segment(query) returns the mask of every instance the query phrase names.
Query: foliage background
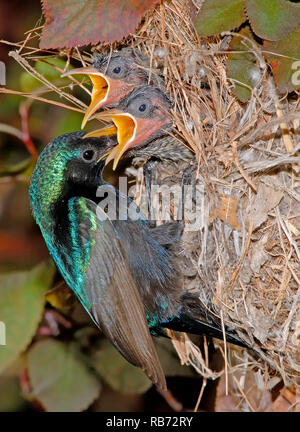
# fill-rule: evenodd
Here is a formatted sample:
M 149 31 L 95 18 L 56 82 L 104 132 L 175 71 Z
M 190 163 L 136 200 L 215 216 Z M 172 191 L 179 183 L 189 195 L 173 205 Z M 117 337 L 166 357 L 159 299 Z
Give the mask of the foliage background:
M 62 282 L 60 276 L 56 274 L 43 240 L 30 212 L 28 194 L 30 177 L 35 161 L 24 142 L 5 131 L 4 125 L 8 125 L 21 131 L 27 113 L 30 137 L 38 152 L 53 138 L 63 133 L 79 130 L 82 118 L 81 114 L 37 101 L 30 103 L 20 96 L 0 94 L 0 320 L 7 323 L 7 346 L 0 345 L 0 412 L 29 410 L 74 411 L 89 409 L 95 411 L 116 411 L 171 410 L 170 406 L 152 387 L 142 372 L 126 363 L 108 342 L 101 337 L 68 289 L 64 286 L 61 296 L 63 300 L 57 312 L 49 301 L 45 304 L 45 293 Z M 24 33 L 42 22 L 41 6 L 38 0 L 27 1 L 15 0 L 8 2 L 0 0 L 0 41 L 24 41 Z M 196 403 L 202 380 L 189 368 L 181 366 L 169 342 L 161 342 L 161 357 L 166 368 L 172 375 L 180 375 L 168 378 L 169 387 L 186 408 L 192 409 Z M 6 87 L 25 92 L 29 92 L 39 87 L 39 83 L 27 74 L 8 54 L 13 47 L 0 43 L 0 60 L 6 64 Z M 202 400 L 202 406 L 207 410 L 213 410 L 210 393 Z M 55 293 L 50 300 L 56 306 L 60 301 L 59 294 Z M 50 78 L 55 84 L 61 79 L 58 74 Z

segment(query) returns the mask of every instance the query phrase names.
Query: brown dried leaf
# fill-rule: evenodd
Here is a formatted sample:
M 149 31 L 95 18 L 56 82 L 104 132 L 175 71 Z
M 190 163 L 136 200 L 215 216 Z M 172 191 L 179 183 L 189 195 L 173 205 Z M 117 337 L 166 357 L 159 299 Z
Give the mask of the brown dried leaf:
M 239 372 L 237 371 L 228 377 L 228 395 L 226 395 L 226 378 L 224 374 L 220 380 L 218 385 L 215 403 L 215 412 L 238 412 L 242 411 L 263 412 L 267 411 L 271 405 L 271 393 L 266 390 L 264 379 L 260 371 L 255 372 L 249 368 Z
M 230 390 L 226 396 L 226 378 L 224 374 L 220 379 L 218 384 L 215 402 L 215 412 L 239 412 L 240 410 L 238 406 L 239 404 L 239 400 L 237 396 L 234 396 L 234 392 L 232 388 L 232 381 L 230 380 L 229 386 Z
M 300 412 L 300 403 L 299 390 L 297 391 L 293 385 L 291 388 L 284 388 L 280 391 L 280 395 L 276 398 L 269 410 L 271 412 Z
M 254 230 L 267 220 L 268 216 L 268 212 L 278 205 L 281 200 L 283 196 L 283 192 L 276 187 L 277 183 L 273 177 L 269 176 L 265 176 L 260 180 L 262 180 L 258 187 L 258 191 L 254 198 L 253 202 L 250 202 L 247 210 L 248 214 L 247 222 L 248 224 L 252 223 L 253 229 Z
M 110 42 L 119 41 L 134 31 L 140 22 L 146 11 L 156 4 L 159 0 L 54 0 L 42 0 L 43 10 L 46 20 L 40 43 L 40 48 L 44 49 L 57 48 L 69 48 L 102 42 Z
M 260 271 L 261 266 L 268 260 L 268 256 L 265 251 L 265 246 L 268 240 L 268 235 L 264 235 L 259 241 L 255 242 L 251 250 L 250 263 L 250 267 L 253 272 L 258 275 Z
M 238 230 L 242 229 L 238 221 L 237 214 L 238 199 L 233 198 L 229 195 L 225 195 L 227 196 L 221 196 L 221 201 L 218 208 L 214 208 L 211 212 L 210 219 L 210 223 L 218 217 L 223 221 L 229 223 L 234 229 Z
M 266 315 L 264 310 L 259 309 L 251 304 L 247 303 L 250 318 L 250 322 L 253 328 L 253 334 L 256 339 L 259 340 L 262 345 L 264 345 L 270 335 L 270 331 L 274 323 L 272 317 Z

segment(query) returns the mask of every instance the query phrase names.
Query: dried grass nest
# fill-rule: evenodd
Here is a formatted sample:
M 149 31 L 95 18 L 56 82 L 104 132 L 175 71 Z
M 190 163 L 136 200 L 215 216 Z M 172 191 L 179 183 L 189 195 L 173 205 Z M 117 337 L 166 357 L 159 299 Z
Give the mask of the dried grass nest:
M 300 384 L 300 181 L 299 172 L 300 126 L 299 97 L 278 96 L 272 77 L 260 52 L 255 51 L 248 40 L 244 41 L 257 57 L 257 82 L 250 101 L 241 105 L 232 94 L 233 83 L 226 78 L 226 53 L 232 34 L 206 39 L 200 39 L 192 24 L 188 1 L 175 0 L 165 3 L 150 13 L 136 35 L 127 42 L 149 55 L 153 68 L 160 68 L 165 76 L 167 89 L 174 102 L 173 112 L 176 131 L 183 141 L 194 151 L 198 167 L 197 177 L 203 192 L 200 202 L 202 217 L 197 232 L 186 232 L 183 237 L 182 270 L 185 275 L 185 289 L 201 288 L 201 301 L 228 325 L 236 330 L 242 339 L 255 348 L 270 368 L 270 380 L 274 371 L 282 377 L 285 384 Z M 174 343 L 183 362 L 190 361 L 204 376 L 215 378 L 218 374 L 207 369 L 199 351 L 187 337 Z M 157 183 L 173 182 L 175 174 L 182 175 L 183 167 L 169 164 L 159 171 Z M 257 368 L 266 369 L 264 362 L 260 360 L 254 362 Z M 253 367 L 253 359 L 249 353 L 248 361 Z M 245 363 L 245 357 L 239 361 Z
M 203 217 L 196 232 L 185 233 L 183 238 L 182 269 L 185 275 L 185 289 L 201 288 L 201 299 L 204 305 L 215 313 L 225 323 L 236 330 L 242 339 L 255 348 L 262 358 L 256 358 L 249 352 L 239 350 L 235 357 L 226 355 L 225 343 L 225 372 L 246 367 L 262 371 L 265 383 L 271 388 L 270 382 L 276 375 L 282 378 L 285 385 L 300 385 L 300 183 L 299 172 L 300 126 L 299 97 L 295 95 L 278 95 L 270 72 L 261 54 L 245 39 L 245 43 L 257 58 L 256 83 L 251 99 L 247 104 L 240 104 L 232 93 L 234 83 L 227 79 L 226 70 L 227 47 L 232 37 L 232 33 L 205 39 L 199 37 L 193 26 L 190 13 L 190 2 L 183 0 L 165 1 L 148 13 L 137 32 L 121 44 L 139 49 L 150 58 L 151 67 L 161 70 L 165 78 L 166 87 L 174 102 L 173 111 L 175 130 L 182 141 L 192 149 L 198 164 L 197 177 L 203 191 L 201 205 Z M 180 341 L 174 337 L 173 343 L 183 363 L 189 363 L 206 378 L 216 378 L 225 373 L 212 371 L 196 346 L 186 335 Z M 158 184 L 181 176 L 183 168 L 180 164 L 166 164 L 158 173 Z M 11 54 L 26 69 L 37 77 L 28 60 L 38 56 L 34 50 L 25 53 L 23 44 L 23 54 Z M 55 89 L 39 75 L 41 81 L 77 107 L 80 112 L 87 106 L 63 89 Z M 87 64 L 91 54 L 74 51 L 60 50 L 62 58 L 67 58 L 66 69 L 71 56 Z M 120 47 L 99 45 L 94 50 L 113 49 Z M 144 188 L 140 175 L 138 187 Z M 130 172 L 141 173 L 132 166 Z

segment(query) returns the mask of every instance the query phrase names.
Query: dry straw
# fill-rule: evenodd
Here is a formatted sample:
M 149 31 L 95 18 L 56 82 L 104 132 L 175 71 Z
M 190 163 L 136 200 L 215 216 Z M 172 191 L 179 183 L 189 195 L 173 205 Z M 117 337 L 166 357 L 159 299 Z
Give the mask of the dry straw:
M 248 354 L 248 367 L 266 370 L 264 360 L 269 367 L 269 379 L 276 373 L 281 375 L 286 385 L 300 383 L 300 199 L 299 157 L 300 117 L 298 97 L 278 96 L 271 74 L 261 54 L 247 38 L 243 42 L 256 57 L 257 66 L 253 71 L 257 82 L 248 104 L 240 104 L 231 92 L 235 83 L 227 79 L 226 68 L 227 49 L 233 33 L 224 34 L 220 37 L 200 39 L 192 24 L 189 1 L 175 0 L 162 4 L 147 16 L 139 31 L 127 42 L 148 54 L 154 69 L 161 68 L 166 79 L 166 87 L 174 102 L 173 115 L 178 136 L 194 151 L 198 166 L 198 181 L 203 187 L 204 213 L 197 233 L 186 233 L 183 239 L 186 268 L 185 289 L 201 288 L 203 304 L 221 318 L 223 322 L 237 330 L 241 338 L 255 348 L 261 358 Z M 190 362 L 205 377 L 215 378 L 219 375 L 208 370 L 200 353 L 186 336 L 184 341 L 174 343 L 182 362 Z M 245 359 L 229 358 L 227 368 L 239 365 L 245 368 Z M 169 175 L 173 180 L 176 168 L 169 166 Z M 162 172 L 161 181 L 166 181 L 166 173 Z M 177 168 L 179 178 L 183 167 Z
M 226 34 L 219 38 L 200 39 L 192 24 L 189 2 L 182 0 L 165 2 L 148 15 L 138 32 L 129 42 L 147 54 L 151 60 L 153 69 L 161 68 L 166 78 L 166 86 L 174 102 L 174 122 L 178 135 L 194 151 L 198 166 L 198 182 L 203 186 L 204 213 L 197 233 L 186 233 L 183 238 L 184 248 L 181 259 L 185 261 L 185 289 L 201 288 L 203 304 L 221 318 L 223 322 L 237 330 L 241 338 L 255 348 L 261 359 L 249 354 L 248 367 L 265 369 L 262 359 L 269 365 L 270 378 L 276 372 L 280 374 L 286 385 L 300 383 L 300 241 L 299 146 L 300 125 L 299 98 L 278 96 L 272 77 L 260 52 L 245 38 L 244 43 L 257 58 L 256 84 L 248 104 L 241 105 L 232 94 L 234 83 L 226 78 L 226 50 L 233 34 Z M 174 342 L 183 363 L 189 362 L 205 377 L 216 378 L 219 374 L 208 370 L 200 353 L 187 338 L 180 343 Z M 244 368 L 245 360 L 229 358 L 226 368 L 239 365 Z M 169 176 L 174 180 L 176 168 L 169 166 Z M 166 173 L 162 172 L 160 181 L 166 182 Z M 179 179 L 183 167 L 177 167 Z

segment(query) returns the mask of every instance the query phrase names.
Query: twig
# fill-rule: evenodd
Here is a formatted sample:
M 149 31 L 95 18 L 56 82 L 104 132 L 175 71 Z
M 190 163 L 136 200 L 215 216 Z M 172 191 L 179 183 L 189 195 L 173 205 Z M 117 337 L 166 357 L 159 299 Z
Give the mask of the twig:
M 224 346 L 224 352 L 225 370 L 225 387 L 226 397 L 228 394 L 228 357 L 227 344 L 225 328 L 224 323 L 223 315 L 223 311 L 221 309 L 220 311 L 221 323 L 223 336 Z
M 20 113 L 22 125 L 22 131 L 23 141 L 27 149 L 36 161 L 38 157 L 38 155 L 35 146 L 31 138 L 29 131 L 29 125 L 28 121 L 29 117 L 29 113 L 28 104 L 24 101 L 20 103 Z
M 250 186 L 255 193 L 257 193 L 257 188 L 248 176 L 244 169 L 242 167 L 240 163 L 238 158 L 237 147 L 237 143 L 235 140 L 232 144 L 232 148 L 234 159 L 235 162 L 238 169 L 243 177 Z
M 198 398 L 194 409 L 194 412 L 197 412 L 203 395 L 205 388 L 207 384 L 207 378 L 203 378 L 202 384 Z
M 66 109 L 76 111 L 82 113 L 86 112 L 84 111 L 86 110 L 82 109 L 71 106 L 55 101 L 48 99 L 43 98 L 30 93 L 26 93 L 18 91 L 8 89 L 4 88 L 0 88 L 0 93 L 9 94 L 20 96 L 35 100 L 58 106 Z M 87 108 L 86 104 L 85 107 Z

